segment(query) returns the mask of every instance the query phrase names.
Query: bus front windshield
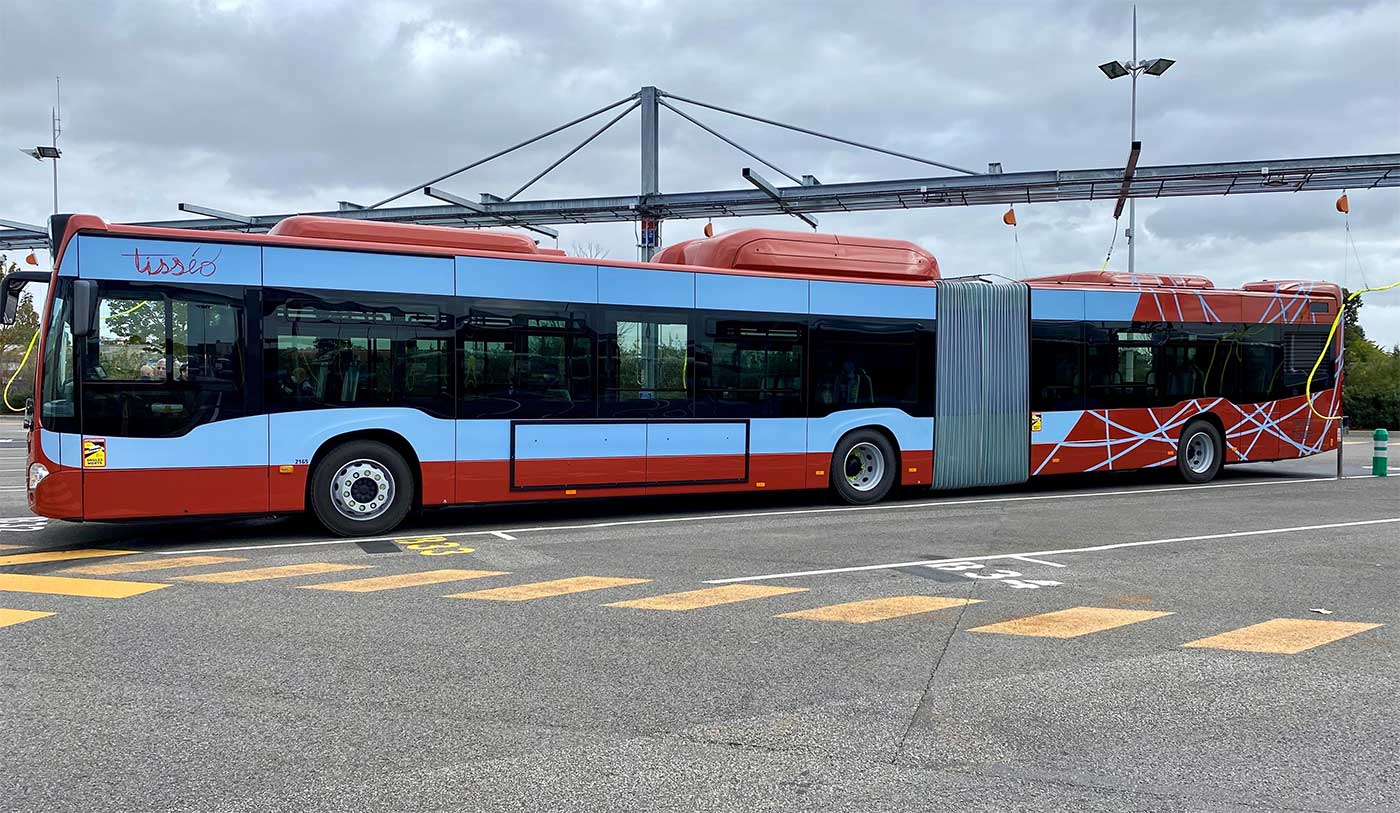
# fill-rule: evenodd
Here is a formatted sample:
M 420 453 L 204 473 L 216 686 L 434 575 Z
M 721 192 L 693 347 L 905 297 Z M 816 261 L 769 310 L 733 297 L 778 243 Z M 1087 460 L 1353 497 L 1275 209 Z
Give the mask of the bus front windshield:
M 49 320 L 46 328 L 43 363 L 40 384 L 40 425 L 50 431 L 65 432 L 77 432 L 74 405 L 74 339 L 70 320 L 69 284 L 61 283 L 53 288 Z

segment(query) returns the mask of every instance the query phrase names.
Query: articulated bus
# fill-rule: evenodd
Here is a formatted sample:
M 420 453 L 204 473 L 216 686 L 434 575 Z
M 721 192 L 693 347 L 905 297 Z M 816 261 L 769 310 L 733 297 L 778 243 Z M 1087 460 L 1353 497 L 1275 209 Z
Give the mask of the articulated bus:
M 48 282 L 27 468 L 29 507 L 47 518 L 94 521 L 311 512 L 334 534 L 385 534 L 415 510 L 447 505 L 784 489 L 829 489 L 848 503 L 872 503 L 897 487 L 957 489 L 1018 483 L 1038 475 L 1174 466 L 1188 482 L 1209 481 L 1224 464 L 1303 457 L 1336 448 L 1340 346 L 1325 346 L 1342 294 L 1334 284 L 1274 280 L 1221 291 L 1204 278 L 1093 272 L 1015 281 L 992 276 L 941 279 L 935 257 L 908 241 L 744 229 L 670 246 L 649 263 L 573 258 L 514 234 L 299 216 L 257 235 L 114 225 L 90 215 L 59 215 L 49 221 L 53 273 L 17 272 L 6 279 L 4 309 L 10 320 L 24 282 Z

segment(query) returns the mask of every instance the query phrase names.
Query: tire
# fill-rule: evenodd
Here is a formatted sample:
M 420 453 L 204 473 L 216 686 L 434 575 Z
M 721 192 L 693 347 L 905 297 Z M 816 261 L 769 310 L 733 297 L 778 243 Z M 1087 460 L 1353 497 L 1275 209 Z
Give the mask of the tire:
M 401 455 L 389 446 L 376 441 L 356 440 L 336 446 L 320 460 L 312 474 L 309 501 L 316 518 L 330 533 L 347 537 L 381 535 L 400 525 L 412 507 L 416 485 L 411 468 Z
M 1191 483 L 1203 483 L 1214 479 L 1224 462 L 1223 445 L 1220 432 L 1212 422 L 1197 419 L 1189 423 L 1181 433 L 1177 448 L 1177 469 L 1183 479 Z
M 858 505 L 874 503 L 885 497 L 897 479 L 898 456 L 889 440 L 881 433 L 866 428 L 849 433 L 840 440 L 834 450 L 830 470 L 830 476 L 833 489 L 844 502 Z

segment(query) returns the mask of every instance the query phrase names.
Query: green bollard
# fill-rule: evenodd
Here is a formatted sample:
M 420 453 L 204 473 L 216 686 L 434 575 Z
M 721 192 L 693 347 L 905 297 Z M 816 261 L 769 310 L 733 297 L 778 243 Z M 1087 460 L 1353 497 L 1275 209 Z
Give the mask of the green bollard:
M 1373 476 L 1384 477 L 1388 475 L 1388 433 L 1386 429 L 1375 429 L 1373 436 L 1374 446 L 1372 472 Z

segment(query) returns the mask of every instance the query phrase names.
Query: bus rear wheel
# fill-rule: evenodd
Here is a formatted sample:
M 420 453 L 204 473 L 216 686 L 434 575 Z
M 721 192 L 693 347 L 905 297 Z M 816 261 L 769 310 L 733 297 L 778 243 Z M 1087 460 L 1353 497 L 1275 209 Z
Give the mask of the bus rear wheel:
M 1191 483 L 1202 483 L 1212 480 L 1218 473 L 1224 461 L 1222 440 L 1220 432 L 1213 423 L 1205 420 L 1194 420 L 1187 425 L 1180 436 L 1177 449 L 1177 467 L 1182 478 Z
M 358 440 L 344 443 L 334 448 L 321 459 L 312 474 L 310 493 L 311 508 L 319 521 L 331 533 L 348 537 L 376 535 L 386 533 L 399 525 L 411 510 L 415 484 L 410 467 L 400 454 L 387 445 L 376 441 Z
M 877 502 L 887 494 L 895 481 L 898 464 L 897 456 L 888 439 L 882 434 L 872 430 L 865 429 L 852 432 L 842 438 L 834 450 L 830 473 L 833 488 L 844 501 L 851 504 L 868 504 Z

